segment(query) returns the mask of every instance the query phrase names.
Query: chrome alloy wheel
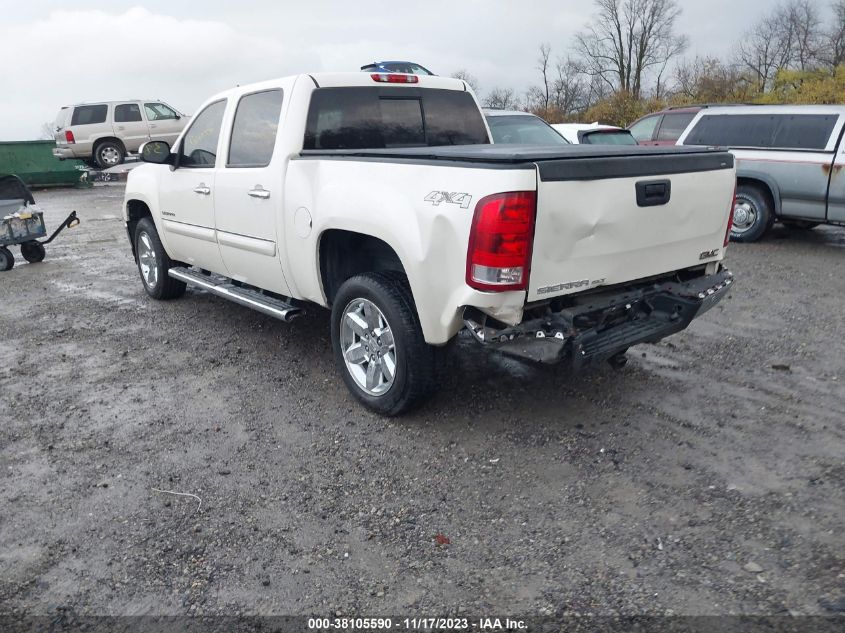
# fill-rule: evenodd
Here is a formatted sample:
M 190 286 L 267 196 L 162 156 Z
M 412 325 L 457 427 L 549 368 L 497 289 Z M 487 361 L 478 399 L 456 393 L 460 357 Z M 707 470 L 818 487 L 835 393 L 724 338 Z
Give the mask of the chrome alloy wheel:
M 734 206 L 733 223 L 731 230 L 734 234 L 741 234 L 746 232 L 752 228 L 758 221 L 758 212 L 756 206 L 747 200 L 738 198 Z
M 359 387 L 371 396 L 381 396 L 388 392 L 394 383 L 396 371 L 396 353 L 394 340 L 390 326 L 381 310 L 368 299 L 355 299 L 348 304 L 344 310 L 340 326 L 340 343 L 347 369 Z
M 151 289 L 156 287 L 158 281 L 159 269 L 156 254 L 151 237 L 147 232 L 143 231 L 139 234 L 137 248 L 138 261 L 144 283 Z
M 99 151 L 99 156 L 103 164 L 110 166 L 114 166 L 120 163 L 120 152 L 112 146 L 106 146 Z

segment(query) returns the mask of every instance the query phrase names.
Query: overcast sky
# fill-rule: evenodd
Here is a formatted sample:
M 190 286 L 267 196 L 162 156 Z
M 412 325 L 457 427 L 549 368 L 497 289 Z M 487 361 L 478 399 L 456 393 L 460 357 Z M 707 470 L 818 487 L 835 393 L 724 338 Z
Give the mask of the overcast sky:
M 243 83 L 303 72 L 358 70 L 360 65 L 378 59 L 409 59 L 445 75 L 464 67 L 479 79 L 482 95 L 495 86 L 512 87 L 521 92 L 538 79 L 534 67 L 539 43 L 550 42 L 554 56 L 568 52 L 574 34 L 589 20 L 593 10 L 593 0 L 433 0 L 385 3 L 352 2 L 339 0 L 198 0 L 96 1 L 0 0 L 0 78 L 0 140 L 34 139 L 40 136 L 42 123 L 53 121 L 60 106 L 81 101 L 129 98 L 160 98 L 189 114 L 212 93 Z M 750 23 L 775 4 L 769 0 L 680 0 L 683 10 L 678 31 L 690 36 L 690 53 L 727 55 Z

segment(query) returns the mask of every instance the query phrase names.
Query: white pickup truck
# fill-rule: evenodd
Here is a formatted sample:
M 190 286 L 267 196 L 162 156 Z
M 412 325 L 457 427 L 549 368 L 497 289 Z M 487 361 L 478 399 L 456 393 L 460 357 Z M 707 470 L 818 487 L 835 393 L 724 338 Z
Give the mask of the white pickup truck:
M 604 359 L 619 367 L 629 346 L 658 340 L 679 331 L 721 299 L 733 278 L 723 265 L 735 185 L 734 161 L 730 153 L 704 148 L 652 148 L 600 146 L 498 146 L 489 144 L 489 131 L 475 97 L 462 81 L 443 77 L 374 73 L 298 75 L 234 89 L 209 98 L 174 145 L 152 141 L 141 149 L 146 164 L 130 172 L 124 206 L 126 226 L 145 289 L 156 300 L 183 296 L 187 283 L 288 322 L 311 304 L 331 308 L 331 336 L 338 370 L 353 394 L 365 405 L 387 416 L 402 413 L 425 399 L 436 386 L 442 350 L 464 327 L 484 347 L 543 362 L 565 361 L 578 368 Z

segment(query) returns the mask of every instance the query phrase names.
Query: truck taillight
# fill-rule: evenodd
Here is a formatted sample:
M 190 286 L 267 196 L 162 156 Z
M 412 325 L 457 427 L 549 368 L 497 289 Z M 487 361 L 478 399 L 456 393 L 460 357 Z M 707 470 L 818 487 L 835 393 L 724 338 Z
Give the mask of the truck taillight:
M 728 222 L 723 245 L 724 247 L 728 246 L 730 239 L 730 235 L 732 227 L 734 216 L 734 212 L 736 204 L 736 185 L 734 191 L 732 198 L 729 214 Z
M 75 143 L 75 139 L 72 131 L 70 130 L 66 130 L 65 132 L 65 136 L 66 142 L 70 144 L 74 144 Z
M 384 83 L 415 84 L 419 82 L 418 76 L 409 74 L 379 73 L 374 73 L 370 75 L 374 81 Z
M 496 194 L 483 198 L 477 203 L 472 223 L 467 256 L 466 283 L 473 288 L 485 291 L 524 290 L 528 286 L 536 210 L 536 193 L 532 191 L 521 191 Z

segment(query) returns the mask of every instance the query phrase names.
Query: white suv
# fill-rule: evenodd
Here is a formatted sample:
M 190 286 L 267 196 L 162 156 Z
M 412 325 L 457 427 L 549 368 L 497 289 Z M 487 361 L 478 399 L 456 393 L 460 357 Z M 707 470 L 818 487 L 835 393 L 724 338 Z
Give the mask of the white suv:
M 151 140 L 161 140 L 172 144 L 191 118 L 158 100 L 128 100 L 80 104 L 62 107 L 56 119 L 54 136 L 57 144 L 52 153 L 61 160 L 75 158 L 89 161 L 102 168 L 108 168 L 122 163 L 128 153 L 136 153 L 144 142 Z

